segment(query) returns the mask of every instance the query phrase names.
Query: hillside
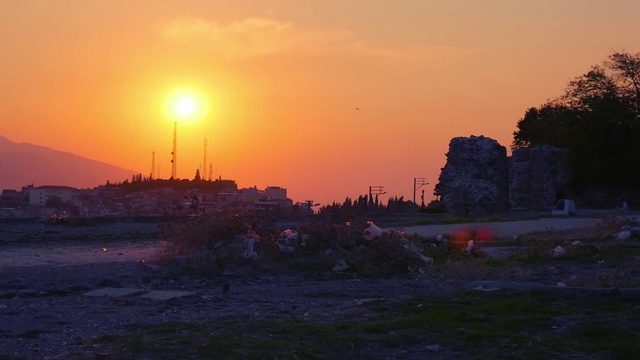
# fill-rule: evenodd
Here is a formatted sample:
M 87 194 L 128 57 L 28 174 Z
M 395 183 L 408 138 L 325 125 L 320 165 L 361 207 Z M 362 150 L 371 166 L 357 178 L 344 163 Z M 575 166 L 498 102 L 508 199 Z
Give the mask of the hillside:
M 82 157 L 74 154 L 28 143 L 15 143 L 0 135 L 0 189 L 14 189 L 19 190 L 23 186 L 30 184 L 37 186 L 50 185 L 62 185 L 80 188 L 91 188 L 103 184 L 108 180 L 112 182 L 131 178 L 135 171 Z

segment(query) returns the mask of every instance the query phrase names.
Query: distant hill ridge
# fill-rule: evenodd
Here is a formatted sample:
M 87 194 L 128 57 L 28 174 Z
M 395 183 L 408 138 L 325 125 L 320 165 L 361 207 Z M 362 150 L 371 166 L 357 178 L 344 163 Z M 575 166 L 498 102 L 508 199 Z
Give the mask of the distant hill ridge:
M 63 185 L 82 189 L 95 187 L 104 183 L 108 180 L 112 182 L 119 182 L 129 178 L 138 172 L 102 162 L 89 159 L 67 152 L 60 151 L 47 147 L 26 143 L 15 143 L 0 134 L 0 189 L 13 189 L 18 190 L 27 185 L 41 186 L 48 185 Z

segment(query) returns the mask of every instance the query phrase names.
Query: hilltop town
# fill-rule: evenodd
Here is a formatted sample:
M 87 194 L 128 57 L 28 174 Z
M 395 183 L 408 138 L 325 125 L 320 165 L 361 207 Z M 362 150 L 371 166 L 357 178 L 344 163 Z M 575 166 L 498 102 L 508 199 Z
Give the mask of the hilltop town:
M 248 210 L 281 211 L 287 213 L 294 211 L 311 211 L 308 204 L 294 204 L 287 196 L 287 189 L 276 186 L 269 186 L 262 190 L 255 187 L 238 189 L 235 181 L 222 179 L 210 180 L 175 180 L 145 179 L 135 176 L 130 180 L 114 184 L 109 183 L 88 189 L 80 189 L 68 186 L 28 185 L 19 190 L 3 189 L 0 198 L 0 218 L 50 218 L 59 219 L 67 217 L 111 217 L 134 216 L 161 216 L 174 215 L 189 216 L 207 213 L 224 208 L 237 208 Z

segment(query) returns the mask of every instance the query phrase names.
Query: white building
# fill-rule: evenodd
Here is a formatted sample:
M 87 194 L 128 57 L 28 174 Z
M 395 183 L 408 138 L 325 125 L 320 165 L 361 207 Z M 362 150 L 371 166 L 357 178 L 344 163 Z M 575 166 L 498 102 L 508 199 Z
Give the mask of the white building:
M 283 188 L 275 186 L 270 186 L 265 189 L 263 194 L 265 198 L 280 200 L 286 200 L 287 198 L 287 190 Z
M 41 186 L 32 188 L 29 193 L 29 204 L 36 206 L 46 206 L 47 201 L 54 198 L 59 199 L 62 203 L 75 204 L 76 197 L 81 191 L 75 188 L 64 186 Z

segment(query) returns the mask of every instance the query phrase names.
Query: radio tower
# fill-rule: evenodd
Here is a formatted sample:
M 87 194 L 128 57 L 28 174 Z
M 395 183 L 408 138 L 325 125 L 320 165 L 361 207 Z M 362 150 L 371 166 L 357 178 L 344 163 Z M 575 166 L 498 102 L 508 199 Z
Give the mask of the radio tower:
M 172 164 L 171 179 L 177 179 L 177 126 L 177 120 L 174 124 L 173 143 L 172 160 L 171 159 Z
M 152 180 L 156 178 L 155 167 L 155 151 L 152 151 L 152 161 L 151 168 L 150 179 Z
M 207 139 L 205 136 L 204 141 L 204 148 L 203 159 L 201 175 L 202 175 L 202 179 L 206 179 L 207 161 Z

